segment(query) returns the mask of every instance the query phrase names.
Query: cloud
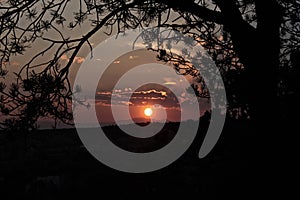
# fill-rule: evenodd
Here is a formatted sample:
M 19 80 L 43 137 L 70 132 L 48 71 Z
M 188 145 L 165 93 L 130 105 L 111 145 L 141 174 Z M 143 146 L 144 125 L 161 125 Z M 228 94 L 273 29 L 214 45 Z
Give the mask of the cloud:
M 98 95 L 111 95 L 112 93 L 108 91 L 103 91 L 105 92 L 97 92 Z
M 152 90 L 134 91 L 133 93 L 131 88 L 125 88 L 124 91 L 120 89 L 115 89 L 113 94 L 111 91 L 98 91 L 96 94 L 96 96 L 100 98 L 103 97 L 112 96 L 110 95 L 116 96 L 120 96 L 126 97 L 131 96 L 134 98 L 143 97 L 141 98 L 152 97 L 160 97 L 164 98 L 168 96 L 167 92 L 166 92 L 162 90 L 158 90 L 152 89 Z
M 168 81 L 163 84 L 165 85 L 176 85 L 176 82 Z
M 166 91 L 160 90 L 154 90 L 156 89 L 149 90 L 135 91 L 133 92 L 131 88 L 126 88 L 123 90 L 119 89 L 115 89 L 113 94 L 111 91 L 98 91 L 96 94 L 96 101 L 99 103 L 96 105 L 100 105 L 105 106 L 110 105 L 112 95 L 114 98 L 114 102 L 113 100 L 112 104 L 117 105 L 141 105 L 144 103 L 142 102 L 147 102 L 151 104 L 159 104 L 162 102 L 173 104 L 175 103 L 172 103 L 173 99 L 172 98 L 168 99 L 168 95 Z M 127 100 L 130 99 L 130 101 Z
M 128 92 L 133 90 L 130 88 L 125 88 L 124 91 L 127 92 Z
M 66 54 L 63 54 L 60 59 L 63 60 L 69 60 L 69 59 Z
M 20 64 L 19 62 L 13 61 L 11 64 L 11 66 L 17 67 L 21 65 Z
M 114 93 L 121 93 L 123 91 L 120 89 L 116 89 L 115 88 Z
M 13 62 L 2 62 L 2 65 L 5 67 L 11 66 L 14 67 L 19 67 L 21 64 L 20 63 L 16 61 L 11 61 Z
M 118 103 L 120 103 L 127 106 L 134 105 L 132 102 L 125 101 L 121 101 Z
M 84 62 L 85 60 L 85 58 L 81 57 L 76 57 L 78 56 L 75 57 L 73 62 L 80 64 Z
M 131 55 L 130 57 L 129 55 L 129 60 L 137 59 L 139 56 L 135 55 Z
M 161 90 L 162 91 L 160 91 L 153 89 L 152 90 L 142 91 L 137 91 L 133 93 L 138 95 L 141 94 L 145 95 L 154 94 L 160 94 L 162 96 L 167 97 L 167 93 L 166 92 Z
M 95 102 L 96 107 L 97 106 L 110 106 L 111 104 L 110 105 L 109 101 L 97 100 Z
M 84 57 L 76 56 L 73 61 L 73 63 L 81 64 L 82 63 L 86 60 L 85 59 Z M 63 54 L 60 58 L 60 59 L 68 62 L 69 60 L 68 56 L 65 54 Z

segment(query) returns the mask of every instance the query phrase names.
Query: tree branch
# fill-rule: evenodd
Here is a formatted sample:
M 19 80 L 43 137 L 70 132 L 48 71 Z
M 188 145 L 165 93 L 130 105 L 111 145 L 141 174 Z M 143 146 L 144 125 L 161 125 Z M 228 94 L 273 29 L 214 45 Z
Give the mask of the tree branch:
M 222 13 L 220 12 L 211 10 L 205 7 L 200 5 L 193 2 L 192 3 L 190 2 L 186 3 L 186 2 L 182 0 L 178 1 L 170 0 L 159 0 L 156 2 L 160 2 L 165 4 L 169 6 L 169 7 L 182 12 L 187 12 L 196 16 L 203 19 L 204 20 L 217 23 L 218 24 L 222 24 L 224 23 L 224 19 Z
M 0 17 L 1 21 L 2 20 L 18 12 L 20 12 L 31 5 L 32 4 L 34 4 L 38 1 L 28 1 L 28 2 L 24 4 L 24 5 L 13 10 L 5 13 L 1 16 Z
M 133 7 L 138 4 L 135 2 L 133 2 L 126 5 L 127 6 L 120 7 L 116 9 L 104 17 L 99 24 L 98 24 L 88 33 L 84 36 L 82 38 L 80 42 L 75 49 L 70 58 L 66 66 L 61 70 L 60 75 L 61 79 L 64 75 L 68 74 L 69 69 L 71 66 L 76 56 L 85 42 L 87 42 L 90 37 L 91 37 L 104 26 L 108 21 L 110 19 L 118 13 L 126 9 Z

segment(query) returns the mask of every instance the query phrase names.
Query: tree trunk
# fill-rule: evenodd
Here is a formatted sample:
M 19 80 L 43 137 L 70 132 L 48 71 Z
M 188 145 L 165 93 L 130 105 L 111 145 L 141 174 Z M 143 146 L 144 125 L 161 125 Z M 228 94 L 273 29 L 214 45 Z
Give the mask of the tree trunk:
M 249 105 L 251 110 L 251 123 L 252 139 L 249 141 L 244 141 L 249 145 L 245 145 L 243 153 L 250 160 L 249 171 L 249 177 L 258 184 L 269 184 L 272 177 L 270 171 L 274 166 L 274 162 L 278 154 L 277 145 L 279 133 L 282 128 L 280 128 L 279 120 L 280 116 L 279 111 L 279 100 L 277 96 L 279 58 L 280 46 L 280 27 L 282 16 L 282 10 L 276 1 L 268 1 L 258 0 L 256 4 L 257 19 L 257 29 L 249 27 L 242 19 L 234 19 L 233 15 L 226 24 L 230 31 L 235 49 L 246 68 L 245 91 L 248 98 Z M 248 132 L 249 130 L 244 130 Z
M 279 65 L 280 43 L 280 26 L 282 18 L 282 10 L 276 1 L 257 1 L 256 6 L 258 21 L 257 29 L 258 35 L 257 63 L 250 68 L 250 73 L 253 77 L 256 83 L 255 86 L 259 89 L 253 100 L 253 107 L 254 111 L 253 115 L 254 119 L 255 130 L 257 130 L 257 140 L 259 140 L 258 147 L 256 153 L 258 154 L 259 161 L 264 165 L 257 166 L 263 170 L 260 176 L 263 176 L 265 181 L 269 184 L 277 182 L 277 185 L 281 185 L 279 179 L 280 173 L 273 174 L 273 173 L 278 166 L 283 163 L 282 149 L 279 149 L 283 146 L 279 142 L 281 139 L 283 130 L 285 125 L 281 123 L 280 104 L 278 94 L 278 75 Z

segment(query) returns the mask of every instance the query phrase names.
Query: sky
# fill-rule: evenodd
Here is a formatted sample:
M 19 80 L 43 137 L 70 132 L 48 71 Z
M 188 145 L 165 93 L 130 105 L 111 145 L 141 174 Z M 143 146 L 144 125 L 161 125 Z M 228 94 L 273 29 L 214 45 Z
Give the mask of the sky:
M 198 98 L 197 102 L 191 98 L 191 94 L 187 92 L 187 88 L 186 81 L 192 84 L 192 78 L 188 76 L 168 76 L 165 68 L 159 69 L 156 67 L 163 65 L 172 68 L 171 64 L 164 64 L 156 59 L 157 53 L 147 50 L 136 50 L 114 59 L 107 68 L 104 75 L 100 79 L 94 96 L 87 96 L 85 100 L 91 106 L 95 107 L 98 121 L 91 121 L 88 115 L 84 117 L 86 119 L 81 126 L 93 126 L 99 122 L 103 124 L 109 124 L 114 123 L 116 119 L 111 110 L 112 106 L 118 114 L 117 121 L 126 123 L 131 122 L 128 118 L 128 111 L 132 120 L 149 119 L 144 114 L 144 109 L 150 107 L 153 109 L 153 114 L 150 118 L 154 121 L 164 121 L 166 116 L 168 121 L 176 121 L 193 119 L 197 119 L 199 116 L 190 115 L 195 108 L 195 103 L 199 104 L 200 108 L 199 115 L 201 115 L 208 109 L 210 109 L 210 100 Z M 19 55 L 11 60 L 9 68 L 10 72 L 6 80 L 7 83 L 14 81 L 14 77 L 13 72 L 17 72 L 24 63 L 31 59 L 33 55 L 39 52 L 46 47 L 46 43 L 42 41 L 38 41 L 23 55 Z M 69 77 L 72 85 L 80 67 L 86 67 L 86 63 L 91 63 L 89 55 L 90 51 L 86 44 L 76 57 L 72 66 Z M 63 32 L 68 36 L 75 37 L 81 36 L 92 27 L 88 25 L 82 25 L 81 27 L 72 31 L 63 28 Z M 91 45 L 95 48 L 108 37 L 102 29 L 91 38 Z M 104 60 L 103 55 L 111 54 L 114 57 L 114 49 L 103 49 L 92 58 L 96 66 Z M 140 85 L 136 88 L 136 80 L 145 80 L 149 79 L 162 84 L 150 84 Z M 48 128 L 52 122 L 50 119 L 43 119 L 38 122 L 41 128 Z M 39 62 L 51 58 L 54 52 L 50 51 L 37 61 Z M 131 69 L 135 69 L 134 72 L 127 76 L 124 81 L 117 85 L 115 85 L 122 77 L 122 75 L 127 74 Z M 56 33 L 51 31 L 45 34 L 55 39 L 60 36 Z M 66 63 L 70 55 L 64 54 L 61 58 L 61 63 Z M 71 10 L 75 10 L 78 6 L 76 2 L 72 1 L 69 8 Z M 72 12 L 66 12 L 65 18 L 72 18 Z M 134 68 L 149 63 L 145 68 Z M 87 77 L 84 78 L 86 82 L 92 81 Z M 80 114 L 80 110 L 75 114 Z M 64 125 L 59 126 L 64 127 Z
M 162 122 L 165 120 L 170 121 L 193 120 L 197 120 L 206 110 L 210 109 L 210 101 L 207 99 L 199 98 L 196 100 L 191 96 L 195 95 L 187 92 L 188 84 L 192 83 L 193 79 L 191 76 L 173 75 L 168 72 L 168 68 L 173 70 L 172 65 L 157 60 L 156 53 L 148 50 L 136 50 L 117 58 L 107 67 L 98 84 L 95 96 L 95 101 L 86 94 L 83 94 L 91 106 L 95 106 L 98 121 L 103 124 L 113 124 L 116 119 L 120 123 L 130 123 L 127 115 L 128 111 L 134 122 L 139 122 L 143 119 L 148 120 L 144 113 L 145 108 L 152 108 L 153 114 L 151 117 L 152 121 Z M 82 126 L 92 126 L 97 122 L 93 121 L 87 116 L 83 118 Z M 192 114 L 196 103 L 199 105 L 200 109 L 197 116 Z M 157 83 L 136 84 L 138 82 L 147 82 L 146 80 L 150 80 Z M 93 58 L 96 63 L 101 62 L 101 58 Z M 112 107 L 116 110 L 117 116 L 113 116 Z M 77 113 L 81 115 L 80 107 Z M 166 68 L 160 66 L 165 64 Z M 88 77 L 85 81 L 90 81 Z M 86 109 L 84 106 L 82 109 Z

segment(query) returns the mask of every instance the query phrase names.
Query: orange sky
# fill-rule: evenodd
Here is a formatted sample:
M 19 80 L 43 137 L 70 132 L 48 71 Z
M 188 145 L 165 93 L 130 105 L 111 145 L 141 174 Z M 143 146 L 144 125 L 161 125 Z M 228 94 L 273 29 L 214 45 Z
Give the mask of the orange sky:
M 156 53 L 145 50 L 137 50 L 115 59 L 115 60 L 107 69 L 104 76 L 100 79 L 96 95 L 96 102 L 89 102 L 94 97 L 87 97 L 87 102 L 96 107 L 97 114 L 103 116 L 97 118 L 103 122 L 112 122 L 113 118 L 110 114 L 110 106 L 112 105 L 118 108 L 120 116 L 120 119 L 126 121 L 127 119 L 122 117 L 124 112 L 128 112 L 128 105 L 130 109 L 130 113 L 133 118 L 138 118 L 145 117 L 142 112 L 146 106 L 157 104 L 161 104 L 166 108 L 168 115 L 168 120 L 173 121 L 177 121 L 181 118 L 179 114 L 181 108 L 178 107 L 178 102 L 182 102 L 188 112 L 194 109 L 194 102 L 189 101 L 189 95 L 180 83 L 185 78 L 189 81 L 192 81 L 191 77 L 179 77 L 175 79 L 168 77 L 164 77 L 164 81 L 163 86 L 145 85 L 136 91 L 131 90 L 133 82 L 130 81 L 136 78 L 142 79 L 152 74 L 151 69 L 139 73 L 137 77 L 133 77 L 129 79 L 119 88 L 114 88 L 113 83 L 117 82 L 120 77 L 130 69 L 136 66 L 146 63 L 162 63 L 156 60 Z M 14 79 L 13 72 L 17 72 L 24 63 L 32 58 L 33 55 L 46 48 L 46 43 L 42 41 L 37 41 L 32 48 L 25 52 L 25 54 L 12 58 L 9 68 L 10 72 L 6 80 L 8 86 L 13 79 Z M 90 50 L 88 46 L 84 46 L 75 59 L 70 72 L 70 80 L 72 85 L 78 70 L 86 59 L 91 59 L 86 57 Z M 85 31 L 91 28 L 89 25 L 84 25 L 80 29 L 71 31 L 64 29 L 65 34 L 73 37 L 82 36 Z M 101 42 L 109 37 L 101 31 L 98 31 L 91 39 L 92 46 L 95 47 Z M 206 110 L 210 108 L 210 102 L 206 99 L 199 99 L 201 112 L 202 115 Z M 53 52 L 49 52 L 37 61 L 41 62 L 48 59 L 52 56 Z M 171 88 L 177 91 L 180 91 L 180 96 L 176 97 L 172 96 L 171 92 L 166 89 Z M 60 37 L 56 33 L 49 31 L 45 36 L 50 35 L 53 39 Z M 68 61 L 69 55 L 62 55 L 61 60 L 62 64 Z M 110 99 L 110 95 L 113 91 L 115 99 L 111 105 Z M 87 115 L 85 124 L 94 124 L 98 122 L 90 122 Z M 131 101 L 124 101 L 124 97 L 132 96 Z M 153 116 L 159 121 L 162 117 L 158 114 Z M 186 115 L 185 120 L 193 119 L 193 116 Z M 94 58 L 97 62 L 101 62 L 101 58 Z M 75 7 L 78 6 L 74 1 L 71 5 Z M 68 13 L 66 17 L 72 17 L 72 13 Z M 113 49 L 105 49 L 113 54 Z M 85 81 L 89 82 L 89 77 L 87 77 Z
M 178 76 L 178 78 L 163 76 L 163 85 L 151 84 L 141 85 L 137 90 L 133 91 L 134 83 L 133 79 L 145 79 L 148 75 L 156 79 L 153 74 L 158 74 L 152 71 L 151 67 L 145 71 L 137 71 L 135 76 L 127 77 L 125 82 L 122 82 L 121 87 L 115 87 L 116 82 L 131 69 L 139 65 L 146 63 L 161 63 L 163 62 L 158 61 L 156 57 L 156 53 L 146 50 L 136 50 L 115 59 L 104 73 L 99 82 L 97 91 L 95 95 L 96 102 L 90 101 L 91 106 L 95 106 L 97 113 L 98 120 L 104 124 L 109 124 L 114 122 L 114 118 L 111 111 L 111 106 L 113 106 L 117 109 L 119 121 L 126 123 L 128 121 L 126 113 L 129 109 L 130 114 L 133 119 L 147 118 L 144 114 L 144 109 L 157 104 L 162 105 L 165 109 L 168 121 L 180 121 L 182 108 L 179 107 L 179 102 L 183 103 L 186 114 L 184 120 L 195 119 L 195 116 L 189 116 L 189 110 L 192 111 L 198 102 L 191 102 L 188 93 L 181 83 L 185 78 L 190 82 L 192 82 L 192 78 L 188 76 Z M 203 114 L 206 110 L 210 108 L 210 103 L 208 99 L 199 99 L 199 105 L 200 109 L 199 114 Z M 154 109 L 152 120 L 157 121 L 163 121 L 164 116 Z M 180 96 L 175 96 L 170 89 L 179 92 Z M 87 116 L 86 124 L 91 124 L 98 123 L 89 121 Z M 130 97 L 130 102 L 125 100 Z M 110 99 L 114 97 L 113 101 Z

